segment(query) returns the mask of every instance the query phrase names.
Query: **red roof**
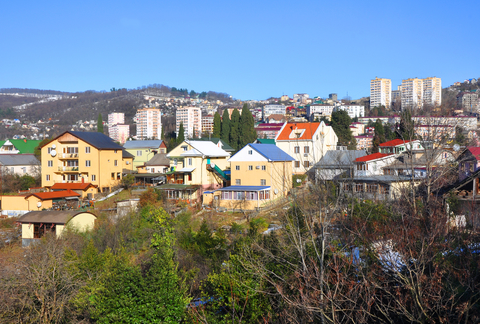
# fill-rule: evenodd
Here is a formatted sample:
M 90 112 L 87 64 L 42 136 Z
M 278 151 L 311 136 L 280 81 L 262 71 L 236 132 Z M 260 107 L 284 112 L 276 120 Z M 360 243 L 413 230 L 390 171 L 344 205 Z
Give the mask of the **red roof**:
M 70 197 L 78 197 L 81 195 L 71 190 L 65 190 L 63 191 L 47 192 L 33 193 L 25 197 L 27 198 L 33 195 L 34 196 L 42 200 L 47 200 L 63 198 Z
M 278 134 L 277 140 L 299 140 L 312 139 L 315 132 L 321 124 L 318 122 L 313 123 L 287 123 L 279 135 Z M 291 138 L 290 135 L 294 130 L 300 131 L 304 130 L 300 137 Z
M 97 186 L 90 183 L 55 183 L 51 188 L 51 190 L 86 190 L 91 186 L 95 187 Z
M 473 147 L 467 147 L 467 148 L 477 160 L 480 160 L 480 147 L 475 147 L 471 146 Z
M 372 154 L 357 158 L 355 161 L 358 162 L 366 162 L 382 158 L 392 155 L 393 154 L 376 153 L 374 153 Z
M 378 146 L 385 147 L 393 147 L 404 144 L 412 141 L 410 140 L 395 139 L 384 143 L 382 143 Z

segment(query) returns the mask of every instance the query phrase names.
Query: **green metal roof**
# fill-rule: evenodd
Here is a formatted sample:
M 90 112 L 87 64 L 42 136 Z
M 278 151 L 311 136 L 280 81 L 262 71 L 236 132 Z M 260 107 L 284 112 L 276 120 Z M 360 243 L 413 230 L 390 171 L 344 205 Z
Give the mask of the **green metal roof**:
M 38 146 L 41 141 L 40 140 L 36 140 L 16 139 L 9 139 L 9 140 L 18 151 L 19 149 L 19 154 L 32 154 L 34 153 L 34 149 Z M 3 146 L 4 145 L 6 141 L 0 141 L 1 146 Z
M 265 144 L 272 144 L 276 145 L 275 140 L 276 139 L 263 139 L 259 138 L 257 139 L 258 143 Z

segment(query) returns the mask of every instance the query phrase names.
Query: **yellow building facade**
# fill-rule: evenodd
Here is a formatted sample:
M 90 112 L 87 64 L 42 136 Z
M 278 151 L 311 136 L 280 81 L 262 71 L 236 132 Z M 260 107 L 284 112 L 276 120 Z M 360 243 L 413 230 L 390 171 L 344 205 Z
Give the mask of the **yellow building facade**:
M 127 166 L 123 160 L 123 147 L 117 144 L 104 134 L 91 132 L 70 132 L 68 131 L 57 137 L 41 148 L 42 164 L 42 186 L 48 188 L 52 187 L 56 183 L 91 183 L 97 186 L 100 192 L 109 192 L 111 188 L 118 185 L 122 178 L 123 168 Z

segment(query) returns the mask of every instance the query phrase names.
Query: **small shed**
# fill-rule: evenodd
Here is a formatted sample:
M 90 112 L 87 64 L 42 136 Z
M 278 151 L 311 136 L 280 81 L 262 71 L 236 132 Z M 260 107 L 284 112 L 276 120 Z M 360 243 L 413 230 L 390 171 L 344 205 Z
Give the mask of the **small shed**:
M 82 211 L 32 211 L 21 216 L 18 221 L 22 226 L 22 246 L 27 247 L 33 242 L 39 239 L 47 233 L 55 233 L 58 238 L 66 227 L 67 227 L 81 231 L 86 231 L 94 227 L 95 220 L 98 218 L 93 213 Z

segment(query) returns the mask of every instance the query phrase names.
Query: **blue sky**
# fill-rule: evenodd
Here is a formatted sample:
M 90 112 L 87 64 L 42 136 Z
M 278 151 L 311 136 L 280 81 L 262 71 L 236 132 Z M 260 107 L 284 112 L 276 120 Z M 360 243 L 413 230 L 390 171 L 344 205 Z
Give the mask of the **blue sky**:
M 0 55 L 0 88 L 33 88 L 65 91 L 106 90 L 113 88 L 132 88 L 155 83 L 198 91 L 226 92 L 238 99 L 263 99 L 284 94 L 304 93 L 325 98 L 330 93 L 357 98 L 369 95 L 369 81 L 377 76 L 392 79 L 394 88 L 407 78 L 436 76 L 442 78 L 442 87 L 471 77 L 480 78 L 479 42 L 477 34 L 480 5 L 479 0 L 459 1 L 430 0 L 402 1 L 308 1 L 304 0 L 290 1 L 188 1 L 184 0 L 166 1 L 20 1 L 4 1 L 0 13 L 1 46 Z

